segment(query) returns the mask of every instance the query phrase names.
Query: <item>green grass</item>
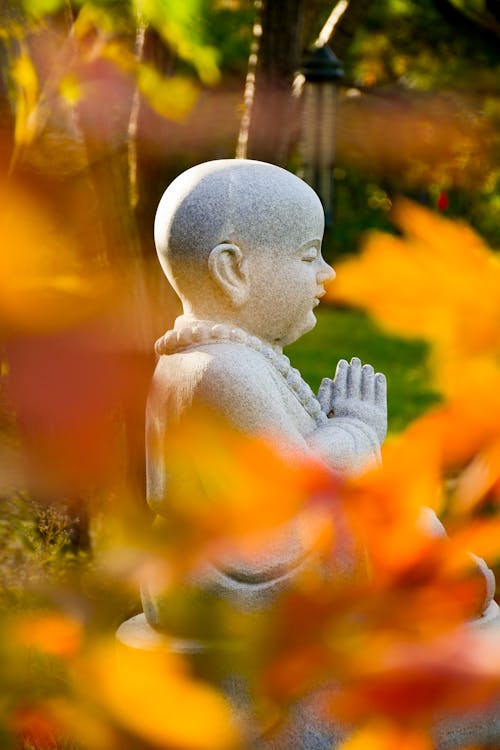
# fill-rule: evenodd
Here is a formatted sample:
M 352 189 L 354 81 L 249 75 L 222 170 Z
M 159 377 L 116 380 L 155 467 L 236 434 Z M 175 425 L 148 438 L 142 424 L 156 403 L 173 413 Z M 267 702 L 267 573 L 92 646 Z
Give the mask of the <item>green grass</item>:
M 324 305 L 317 313 L 317 326 L 313 331 L 288 348 L 286 352 L 294 366 L 300 370 L 304 378 L 316 392 L 322 377 L 333 377 L 337 361 L 341 358 L 349 360 L 353 356 L 359 356 L 363 362 L 372 364 L 376 370 L 386 373 L 388 384 L 389 431 L 397 432 L 439 399 L 430 386 L 431 377 L 426 365 L 426 347 L 422 342 L 401 340 L 382 333 L 367 316 L 358 311 L 342 309 Z

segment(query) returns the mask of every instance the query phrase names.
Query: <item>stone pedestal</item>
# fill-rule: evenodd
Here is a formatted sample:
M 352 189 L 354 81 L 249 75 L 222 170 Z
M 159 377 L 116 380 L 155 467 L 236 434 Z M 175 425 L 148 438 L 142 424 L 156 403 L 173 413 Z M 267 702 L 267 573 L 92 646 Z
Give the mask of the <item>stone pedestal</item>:
M 146 618 L 144 612 L 127 620 L 120 625 L 116 633 L 116 637 L 121 645 L 133 649 L 148 651 L 160 652 L 165 651 L 188 655 L 198 655 L 206 652 L 206 647 L 201 641 L 191 640 L 184 640 L 174 639 L 165 634 L 161 633 L 150 626 Z

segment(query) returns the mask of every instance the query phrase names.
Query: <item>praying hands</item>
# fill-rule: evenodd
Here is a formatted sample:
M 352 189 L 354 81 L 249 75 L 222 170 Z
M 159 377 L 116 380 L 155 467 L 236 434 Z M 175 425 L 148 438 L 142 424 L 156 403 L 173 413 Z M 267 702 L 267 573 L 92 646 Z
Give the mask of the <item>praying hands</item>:
M 342 358 L 338 363 L 334 379 L 324 378 L 319 388 L 318 399 L 324 412 L 329 416 L 358 419 L 365 424 L 373 428 L 380 442 L 384 440 L 387 429 L 387 386 L 384 374 L 375 372 L 371 364 L 362 365 L 359 358 L 353 357 L 349 363 Z

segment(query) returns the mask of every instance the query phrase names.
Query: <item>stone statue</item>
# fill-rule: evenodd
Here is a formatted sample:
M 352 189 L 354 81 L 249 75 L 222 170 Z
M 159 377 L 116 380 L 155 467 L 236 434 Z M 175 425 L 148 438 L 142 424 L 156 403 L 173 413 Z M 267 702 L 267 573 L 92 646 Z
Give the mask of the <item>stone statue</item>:
M 370 463 L 379 461 L 380 447 L 386 432 L 386 384 L 384 375 L 356 359 L 339 361 L 334 379 L 325 378 L 316 397 L 281 350 L 315 326 L 314 310 L 334 272 L 321 256 L 324 221 L 322 205 L 313 190 L 292 174 L 274 165 L 248 160 L 220 160 L 194 166 L 175 179 L 161 198 L 155 222 L 155 241 L 162 269 L 182 302 L 183 313 L 156 344 L 158 361 L 147 406 L 147 446 L 162 446 L 170 427 L 198 403 L 210 406 L 241 433 L 271 437 L 291 459 L 297 454 L 314 457 L 335 472 L 354 474 Z M 186 584 L 207 607 L 219 600 L 251 613 L 267 608 L 275 595 L 291 581 L 301 567 L 308 564 L 308 550 L 300 546 L 290 524 L 274 547 L 253 561 L 235 559 L 211 560 Z M 180 639 L 180 648 L 192 653 L 205 649 L 202 624 L 178 622 L 159 586 L 149 582 L 142 587 L 144 614 L 126 622 L 117 635 L 125 643 L 154 649 L 163 632 Z M 298 706 L 280 740 L 252 739 L 251 747 L 327 750 L 340 734 L 317 724 L 309 709 Z M 147 464 L 147 501 L 160 520 L 168 517 L 168 473 L 156 450 L 149 453 Z M 220 682 L 233 701 L 241 707 L 246 700 L 244 675 L 231 673 L 231 666 Z M 336 562 L 339 575 L 354 575 L 357 563 L 353 545 L 347 539 Z
M 314 310 L 324 292 L 324 284 L 335 275 L 320 255 L 324 226 L 323 209 L 317 196 L 303 181 L 275 165 L 243 160 L 219 160 L 194 167 L 177 178 L 166 191 L 160 203 L 155 221 L 155 239 L 160 261 L 168 279 L 182 301 L 184 314 L 176 320 L 175 327 L 157 342 L 156 352 L 171 355 L 159 360 L 148 409 L 150 414 L 166 414 L 162 405 L 168 392 L 170 413 L 165 419 L 180 415 L 193 398 L 205 401 L 223 414 L 237 428 L 245 432 L 273 435 L 291 448 L 316 455 L 336 470 L 355 471 L 370 457 L 376 458 L 386 431 L 386 378 L 355 358 L 350 365 L 340 361 L 335 381 L 324 379 L 317 399 L 282 354 L 282 347 L 293 342 L 315 325 Z M 148 498 L 164 500 L 162 480 L 153 470 Z M 156 421 L 150 429 L 167 429 Z

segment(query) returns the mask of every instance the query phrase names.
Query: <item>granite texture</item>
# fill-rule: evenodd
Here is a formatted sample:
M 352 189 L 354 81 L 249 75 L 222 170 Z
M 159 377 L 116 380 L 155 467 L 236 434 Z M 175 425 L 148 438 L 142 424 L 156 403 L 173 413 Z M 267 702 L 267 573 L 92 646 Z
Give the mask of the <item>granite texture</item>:
M 248 160 L 221 160 L 199 165 L 180 175 L 168 188 L 160 201 L 155 223 L 155 241 L 161 266 L 183 304 L 183 314 L 157 343 L 158 360 L 147 405 L 147 498 L 160 526 L 169 515 L 169 477 L 163 449 L 172 426 L 190 414 L 199 403 L 210 407 L 241 433 L 272 438 L 291 462 L 298 455 L 321 461 L 332 472 L 351 475 L 380 460 L 380 446 L 385 437 L 387 417 L 385 376 L 354 357 L 350 363 L 341 359 L 333 377 L 323 379 L 317 398 L 281 351 L 315 325 L 314 312 L 334 271 L 320 255 L 324 224 L 323 209 L 317 195 L 301 180 L 277 166 Z M 218 684 L 232 700 L 247 737 L 246 747 L 256 750 L 331 750 L 347 732 L 346 728 L 325 726 L 315 711 L 314 695 L 292 707 L 280 726 L 259 732 L 252 717 L 253 703 L 248 697 L 248 676 L 237 653 L 239 632 L 266 615 L 277 595 L 292 584 L 298 573 L 316 568 L 315 540 L 298 533 L 295 518 L 276 531 L 267 548 L 250 560 L 227 555 L 204 561 L 185 581 L 185 593 L 195 617 L 175 615 L 160 581 L 144 581 L 142 597 L 145 614 L 122 625 L 117 637 L 130 648 L 164 649 L 163 633 L 176 637 L 179 650 L 196 658 L 226 644 Z M 332 509 L 338 539 L 328 575 L 347 582 L 359 574 L 360 552 L 338 509 Z M 441 533 L 439 522 L 426 510 L 421 521 L 434 533 Z M 216 621 L 225 623 L 217 633 L 208 629 L 220 607 L 231 615 Z M 491 576 L 484 566 L 489 592 L 485 607 L 491 603 Z M 453 747 L 451 738 L 441 746 Z

